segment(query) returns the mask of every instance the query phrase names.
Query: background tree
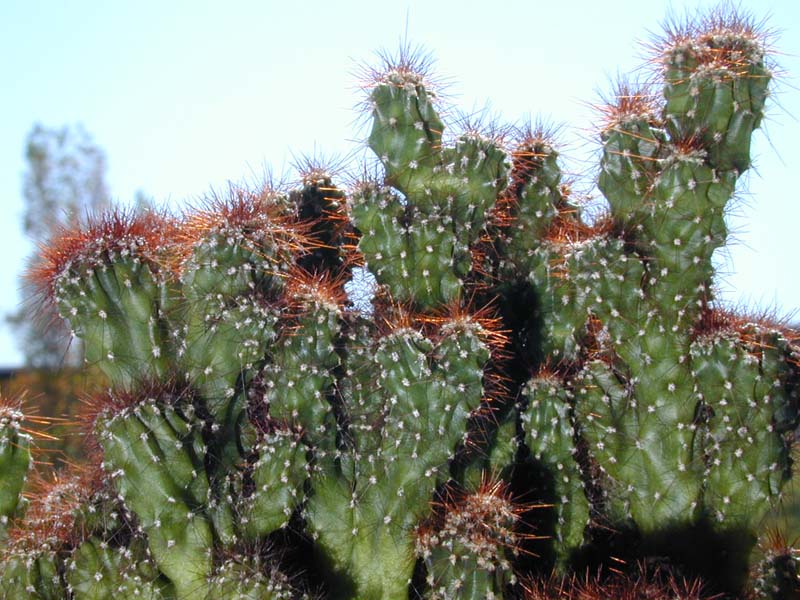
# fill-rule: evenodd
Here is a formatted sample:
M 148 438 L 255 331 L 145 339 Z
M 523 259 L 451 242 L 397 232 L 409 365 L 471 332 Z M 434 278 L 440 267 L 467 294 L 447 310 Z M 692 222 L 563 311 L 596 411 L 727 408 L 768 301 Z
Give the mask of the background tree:
M 37 247 L 47 243 L 60 227 L 73 226 L 85 221 L 90 214 L 98 212 L 110 205 L 110 199 L 106 177 L 106 154 L 81 125 L 50 128 L 36 123 L 27 136 L 25 147 L 27 166 L 23 182 L 23 195 L 26 207 L 23 217 L 23 229 Z M 71 339 L 54 310 L 44 312 L 40 318 L 33 319 L 27 305 L 30 301 L 30 297 L 23 297 L 22 308 L 7 317 L 8 321 L 17 332 L 18 339 L 28 367 L 53 369 L 66 365 L 78 366 L 83 353 L 77 341 Z

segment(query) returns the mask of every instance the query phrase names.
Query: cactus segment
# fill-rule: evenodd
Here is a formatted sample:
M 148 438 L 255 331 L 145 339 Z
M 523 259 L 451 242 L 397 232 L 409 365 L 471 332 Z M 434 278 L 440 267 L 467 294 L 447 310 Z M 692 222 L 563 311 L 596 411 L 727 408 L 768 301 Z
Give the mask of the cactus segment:
M 331 406 L 328 399 L 334 384 L 333 370 L 341 364 L 335 346 L 340 329 L 341 310 L 335 303 L 325 302 L 323 298 L 298 298 L 299 305 L 297 309 L 300 313 L 295 322 L 288 325 L 270 354 L 270 360 L 263 370 L 263 383 L 266 389 L 263 400 L 269 407 L 270 418 L 302 430 L 307 443 L 314 446 L 323 441 L 329 434 Z
M 633 231 L 636 226 L 648 218 L 654 203 L 649 197 L 651 187 L 658 173 L 663 146 L 666 142 L 666 136 L 656 121 L 655 109 L 645 92 L 640 93 L 623 86 L 618 93 L 617 103 L 608 114 L 609 121 L 601 134 L 603 146 L 598 187 L 609 202 L 611 215 L 616 222 Z
M 518 192 L 504 199 L 508 204 L 507 208 L 513 221 L 504 239 L 505 244 L 504 255 L 514 262 L 518 269 L 522 269 L 530 265 L 529 260 L 532 243 L 536 244 L 543 240 L 553 221 L 567 205 L 562 188 L 562 173 L 557 161 L 559 155 L 550 142 L 539 134 L 522 142 L 515 153 L 515 167 L 512 173 L 512 184 L 517 180 Z
M 201 597 L 205 600 L 233 599 L 238 600 L 309 600 L 310 596 L 294 587 L 289 577 L 276 568 L 265 563 L 259 557 L 241 556 L 226 557 L 215 570 L 209 581 L 208 591 Z
M 68 597 L 69 586 L 65 579 L 66 574 L 65 565 L 74 549 L 86 538 L 96 534 L 105 540 L 117 535 L 122 529 L 118 503 L 111 498 L 104 486 L 102 470 L 94 463 L 83 466 L 69 465 L 50 480 L 35 473 L 27 487 L 28 501 L 24 514 L 15 519 L 8 533 L 7 544 L 0 548 L 0 595 L 4 598 L 52 598 L 61 600 Z
M 203 463 L 205 448 L 196 425 L 192 423 L 191 406 L 184 407 L 182 411 L 158 398 L 146 398 L 132 406 L 112 415 L 100 415 L 96 423 L 98 437 L 105 453 L 105 463 L 118 492 L 127 506 L 136 513 L 148 538 L 149 548 L 158 567 L 171 581 L 179 596 L 203 587 L 211 569 L 210 554 L 214 539 L 212 527 L 202 508 L 209 498 L 209 484 Z
M 182 358 L 187 375 L 206 402 L 206 406 L 216 420 L 222 423 L 227 421 L 225 411 L 229 409 L 231 400 L 246 381 L 241 380 L 263 362 L 269 347 L 276 337 L 277 311 L 248 296 L 243 296 L 235 304 L 208 306 L 201 319 L 199 314 L 188 322 Z
M 31 462 L 31 436 L 21 431 L 22 421 L 24 416 L 19 405 L 0 398 L 0 542 L 4 538 L 9 522 L 16 514 L 20 504 L 22 490 L 27 478 Z
M 707 149 L 709 162 L 721 171 L 735 170 L 740 173 L 750 167 L 750 141 L 753 131 L 761 122 L 771 74 L 765 62 L 764 42 L 744 20 L 731 14 L 707 23 L 704 31 L 692 38 L 679 31 L 673 32 L 664 49 L 662 60 L 665 82 L 664 93 L 665 101 L 664 114 L 666 127 L 671 137 L 676 140 L 699 138 Z
M 424 84 L 422 76 L 410 70 L 394 69 L 386 73 L 370 95 L 373 112 L 373 127 L 369 139 L 369 145 L 385 166 L 391 185 L 405 192 L 412 189 L 421 190 L 430 180 L 430 175 L 438 161 L 438 153 L 441 146 L 444 127 L 434 107 L 433 97 Z
M 716 174 L 711 168 L 691 160 L 679 160 L 662 170 L 654 190 L 655 202 L 653 218 L 644 221 L 644 227 L 650 247 L 640 251 L 652 259 L 649 269 L 651 290 L 650 295 L 656 307 L 664 317 L 679 323 L 686 323 L 698 318 L 703 304 L 712 294 L 707 284 L 713 272 L 711 257 L 713 251 L 724 243 L 727 233 L 723 217 L 724 209 L 733 192 L 735 177 L 732 173 Z
M 307 517 L 321 547 L 337 567 L 353 578 L 358 598 L 391 598 L 404 593 L 413 572 L 414 558 L 412 529 L 427 507 L 438 479 L 465 433 L 469 413 L 479 405 L 482 393 L 481 377 L 489 353 L 472 325 L 454 323 L 440 327 L 441 339 L 435 344 L 414 330 L 403 328 L 384 336 L 361 356 L 370 356 L 372 368 L 360 375 L 367 381 L 353 390 L 350 436 L 354 438 L 353 450 L 337 460 L 322 460 L 312 479 L 315 494 L 309 499 Z M 329 476 L 332 468 L 337 474 L 336 479 Z
M 309 224 L 308 238 L 316 241 L 306 256 L 299 257 L 298 264 L 303 270 L 309 273 L 336 272 L 342 269 L 348 270 L 346 263 L 347 255 L 346 250 L 349 246 L 352 234 L 346 211 L 348 200 L 344 190 L 339 189 L 333 182 L 331 174 L 327 170 L 312 162 L 301 169 L 303 186 L 291 193 L 291 199 L 296 208 L 297 215 L 301 222 Z
M 239 511 L 246 537 L 256 540 L 280 528 L 286 527 L 292 514 L 304 498 L 303 487 L 309 475 L 309 467 L 306 455 L 307 449 L 294 432 L 278 430 L 271 434 L 265 434 L 254 448 L 258 460 L 252 465 L 252 494 L 244 498 L 243 505 Z
M 295 221 L 289 199 L 279 193 L 268 190 L 256 195 L 242 190 L 232 190 L 229 198 L 212 200 L 207 208 L 188 215 L 181 243 L 187 255 L 181 266 L 181 277 L 183 292 L 191 307 L 196 303 L 207 301 L 228 303 L 232 299 L 256 290 L 269 299 L 283 291 L 286 274 L 293 265 L 295 254 L 306 252 L 310 244 L 303 227 Z
M 111 547 L 106 543 L 96 538 L 89 538 L 76 549 L 67 563 L 66 579 L 69 590 L 75 600 L 166 600 L 173 597 L 173 592 L 168 583 L 160 575 L 152 560 L 148 558 L 146 547 L 142 539 L 135 538 L 129 546 Z
M 584 531 L 589 522 L 590 508 L 581 471 L 576 460 L 577 450 L 575 443 L 576 435 L 570 413 L 569 391 L 557 377 L 542 374 L 529 381 L 522 393 L 528 404 L 521 416 L 525 442 L 535 459 L 548 469 L 553 478 L 556 518 L 555 538 L 553 542 L 557 563 L 560 569 L 565 568 L 572 554 L 580 548 L 585 540 Z
M 279 194 L 266 192 L 257 196 L 238 191 L 226 200 L 216 200 L 206 209 L 188 217 L 182 247 L 190 249 L 181 266 L 181 350 L 179 355 L 189 379 L 198 390 L 212 416 L 223 431 L 219 438 L 230 440 L 236 435 L 236 426 L 243 408 L 233 397 L 244 387 L 263 361 L 268 347 L 274 341 L 277 315 L 272 305 L 284 291 L 287 274 L 294 265 L 296 257 L 310 246 L 303 227 L 296 223 L 289 208 L 289 200 Z M 235 461 L 236 453 L 229 442 L 221 452 Z
M 277 267 L 273 267 L 275 249 L 262 247 L 241 231 L 225 231 L 210 233 L 195 243 L 191 256 L 183 266 L 182 278 L 186 295 L 191 302 L 201 302 L 208 299 L 225 301 L 245 294 L 257 286 L 273 293 L 281 291 L 284 283 L 279 275 L 280 266 L 288 261 L 279 259 Z M 262 256 L 262 252 L 268 252 L 267 256 Z
M 614 519 L 633 520 L 643 533 L 651 533 L 665 528 L 694 522 L 698 518 L 702 488 L 702 464 L 696 456 L 696 432 L 693 423 L 697 403 L 681 389 L 655 396 L 651 401 L 638 399 L 631 385 L 620 380 L 620 374 L 601 361 L 591 361 L 576 378 L 577 387 L 575 409 L 590 451 L 610 480 L 608 511 Z M 670 402 L 673 392 L 682 402 Z
M 73 249 L 73 253 L 57 274 L 53 282 L 55 300 L 62 316 L 69 321 L 75 334 L 84 341 L 87 362 L 98 365 L 115 385 L 131 389 L 137 382 L 161 378 L 167 373 L 169 353 L 168 334 L 159 309 L 163 277 L 153 259 L 159 248 L 148 247 L 159 241 L 150 239 L 155 233 L 143 231 L 149 227 L 156 228 L 160 225 L 147 219 L 127 222 L 117 214 L 82 233 L 81 246 Z
M 790 472 L 790 450 L 784 438 L 785 432 L 793 430 L 797 421 L 796 402 L 787 394 L 789 370 L 787 360 L 790 356 L 786 341 L 777 331 L 769 331 L 754 324 L 738 332 L 721 332 L 696 340 L 691 347 L 692 364 L 697 383 L 697 392 L 711 412 L 705 443 L 707 462 L 705 504 L 715 526 L 722 529 L 741 527 L 755 531 L 770 508 L 775 505 Z
M 394 296 L 400 301 L 417 303 L 423 306 L 435 306 L 453 301 L 461 291 L 460 275 L 464 275 L 470 266 L 463 262 L 469 258 L 459 247 L 451 220 L 434 215 L 424 216 L 412 206 L 403 206 L 395 194 L 387 190 L 365 188 L 361 194 L 354 197 L 352 216 L 355 224 L 362 233 L 358 248 L 364 255 L 368 266 L 379 282 L 390 287 Z
M 55 552 L 45 549 L 38 553 L 32 554 L 18 554 L 13 552 L 3 557 L 2 567 L 0 569 L 0 592 L 4 598 L 16 598 L 27 600 L 63 600 L 65 596 L 58 567 L 58 561 Z
M 752 589 L 754 597 L 765 600 L 781 600 L 785 598 L 792 598 L 800 589 L 800 573 L 796 551 L 779 530 L 768 530 L 761 544 L 761 558 L 754 566 L 752 576 Z
M 425 597 L 433 600 L 454 599 L 470 599 L 475 600 L 502 597 L 508 585 L 517 583 L 511 567 L 511 561 L 517 552 L 517 536 L 514 529 L 519 517 L 518 510 L 504 492 L 502 485 L 485 482 L 480 489 L 457 500 L 448 499 L 444 504 L 441 523 L 425 524 L 418 529 L 416 540 L 416 551 L 426 566 L 428 590 Z
M 506 155 L 497 142 L 472 131 L 460 136 L 452 147 L 443 147 L 441 135 L 443 128 L 421 76 L 409 70 L 390 69 L 377 82 L 372 92 L 373 128 L 369 140 L 370 146 L 380 159 L 386 170 L 386 183 L 402 193 L 402 201 L 397 195 L 370 187 L 356 197 L 352 212 L 353 220 L 361 233 L 359 249 L 366 257 L 368 266 L 381 284 L 388 286 L 396 300 L 413 304 L 424 311 L 451 303 L 461 292 L 461 282 L 471 267 L 469 248 L 477 239 L 497 196 L 506 186 L 509 167 Z

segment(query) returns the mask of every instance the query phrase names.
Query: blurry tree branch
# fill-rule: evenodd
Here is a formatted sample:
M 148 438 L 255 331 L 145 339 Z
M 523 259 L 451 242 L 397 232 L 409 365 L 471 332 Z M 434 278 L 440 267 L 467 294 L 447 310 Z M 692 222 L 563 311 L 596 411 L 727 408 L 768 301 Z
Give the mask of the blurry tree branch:
M 23 195 L 25 202 L 23 226 L 25 232 L 37 247 L 47 244 L 59 228 L 84 222 L 89 215 L 103 210 L 111 204 L 106 178 L 106 155 L 81 125 L 50 128 L 36 123 L 27 136 L 25 151 L 27 165 L 23 182 Z M 53 308 L 44 307 L 39 312 L 32 309 L 30 293 L 23 284 L 23 302 L 20 309 L 6 318 L 16 333 L 28 367 L 54 369 L 64 365 L 78 365 L 82 358 L 82 352 L 76 340 L 71 340 L 68 332 L 62 325 Z

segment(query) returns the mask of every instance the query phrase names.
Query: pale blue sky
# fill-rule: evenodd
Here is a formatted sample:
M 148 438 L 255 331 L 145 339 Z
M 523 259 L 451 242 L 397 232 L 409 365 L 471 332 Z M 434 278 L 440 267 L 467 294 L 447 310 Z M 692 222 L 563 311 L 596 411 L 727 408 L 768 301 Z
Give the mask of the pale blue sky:
M 710 3 L 630 0 L 541 2 L 532 0 L 484 2 L 456 1 L 365 2 L 361 1 L 116 2 L 0 0 L 0 193 L 5 211 L 0 227 L 4 259 L 0 264 L 0 313 L 10 312 L 18 303 L 17 276 L 31 247 L 21 234 L 23 151 L 25 136 L 36 121 L 50 127 L 81 122 L 108 154 L 110 191 L 116 200 L 129 201 L 138 189 L 176 207 L 232 181 L 259 180 L 267 168 L 290 175 L 293 154 L 345 155 L 360 147 L 354 106 L 361 98 L 353 72 L 358 63 L 373 60 L 376 49 L 395 49 L 407 30 L 410 42 L 425 45 L 436 59 L 438 73 L 451 80 L 452 105 L 469 112 L 490 102 L 492 112 L 508 122 L 539 116 L 565 125 L 563 153 L 577 158 L 567 166 L 590 188 L 595 166 L 592 161 L 595 114 L 590 107 L 618 74 L 638 68 L 645 59 L 640 43 L 656 30 L 667 14 Z M 775 45 L 782 70 L 764 129 L 756 134 L 755 167 L 741 187 L 743 202 L 729 220 L 733 244 L 720 259 L 722 297 L 729 302 L 774 307 L 783 315 L 800 307 L 800 279 L 795 259 L 800 211 L 796 176 L 800 176 L 800 2 L 751 0 L 739 3 L 780 31 Z M 0 366 L 16 366 L 22 358 L 5 325 L 0 327 Z

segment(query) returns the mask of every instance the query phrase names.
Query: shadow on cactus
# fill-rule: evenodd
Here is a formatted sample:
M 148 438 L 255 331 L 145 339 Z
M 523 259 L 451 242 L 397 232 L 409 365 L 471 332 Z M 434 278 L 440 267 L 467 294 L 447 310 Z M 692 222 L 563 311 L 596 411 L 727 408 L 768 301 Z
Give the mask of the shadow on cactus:
M 772 73 L 764 37 L 749 20 L 721 10 L 687 25 L 672 26 L 656 44 L 653 63 L 661 87 L 620 86 L 600 116 L 600 188 L 608 201 L 608 213 L 588 223 L 561 172 L 556 141 L 544 128 L 446 131 L 424 63 L 405 51 L 370 72 L 365 105 L 372 122 L 368 143 L 381 166 L 381 176 L 338 188 L 333 174 L 310 160 L 296 189 L 231 190 L 182 215 L 101 214 L 83 229 L 66 230 L 44 250 L 30 277 L 85 344 L 87 360 L 106 375 L 111 386 L 85 402 L 89 463 L 29 487 L 27 503 L 19 500 L 30 462 L 30 440 L 20 432 L 21 412 L 0 403 L 0 509 L 3 520 L 0 589 L 6 597 L 60 599 L 177 598 L 711 598 L 720 593 L 741 597 L 784 598 L 798 585 L 792 549 L 759 538 L 763 516 L 778 503 L 791 471 L 790 446 L 797 423 L 798 335 L 788 327 L 723 311 L 712 299 L 712 253 L 726 242 L 725 210 L 749 161 L 750 138 L 762 119 Z M 347 297 L 356 266 L 378 282 L 370 312 L 358 311 Z

